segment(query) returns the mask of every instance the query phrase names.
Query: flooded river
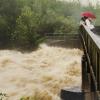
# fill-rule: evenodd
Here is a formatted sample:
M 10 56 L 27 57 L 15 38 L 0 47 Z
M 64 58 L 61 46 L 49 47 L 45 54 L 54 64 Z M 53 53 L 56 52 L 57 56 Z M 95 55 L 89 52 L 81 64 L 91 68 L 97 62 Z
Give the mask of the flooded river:
M 60 47 L 52 47 L 45 44 L 41 44 L 38 50 L 34 51 L 30 53 L 22 53 L 18 51 L 8 50 L 0 50 L 0 92 L 2 93 L 6 93 L 7 97 L 6 96 L 6 100 L 20 100 L 20 98 L 25 97 L 31 97 L 33 98 L 29 100 L 60 100 L 59 93 L 60 95 L 60 90 L 65 87 L 69 88 L 72 87 L 76 86 L 81 87 L 81 61 L 82 51 L 78 49 L 68 49 Z M 28 100 L 30 99 L 25 99 Z

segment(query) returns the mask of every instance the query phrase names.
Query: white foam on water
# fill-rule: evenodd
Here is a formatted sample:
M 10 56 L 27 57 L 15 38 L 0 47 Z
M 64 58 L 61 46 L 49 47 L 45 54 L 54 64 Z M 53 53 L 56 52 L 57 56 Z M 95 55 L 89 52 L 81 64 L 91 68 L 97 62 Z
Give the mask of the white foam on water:
M 18 51 L 6 50 L 0 50 L 0 92 L 5 93 L 8 95 L 7 100 L 20 100 L 21 97 L 32 96 L 34 99 L 31 100 L 60 100 L 59 93 L 60 95 L 60 90 L 65 87 L 69 87 L 68 88 L 76 86 L 81 87 L 81 61 L 82 51 L 78 49 L 68 49 L 60 47 L 53 47 L 48 46 L 45 44 L 41 44 L 38 50 L 34 51 L 30 53 L 22 53 Z

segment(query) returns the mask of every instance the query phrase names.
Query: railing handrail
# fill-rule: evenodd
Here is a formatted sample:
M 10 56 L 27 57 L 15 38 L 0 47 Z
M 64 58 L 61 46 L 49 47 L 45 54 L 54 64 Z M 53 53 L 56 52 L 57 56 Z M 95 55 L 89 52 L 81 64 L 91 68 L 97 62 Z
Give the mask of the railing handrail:
M 100 50 L 100 36 L 92 32 L 85 24 L 81 24 L 85 29 L 86 30 L 88 34 L 97 46 Z

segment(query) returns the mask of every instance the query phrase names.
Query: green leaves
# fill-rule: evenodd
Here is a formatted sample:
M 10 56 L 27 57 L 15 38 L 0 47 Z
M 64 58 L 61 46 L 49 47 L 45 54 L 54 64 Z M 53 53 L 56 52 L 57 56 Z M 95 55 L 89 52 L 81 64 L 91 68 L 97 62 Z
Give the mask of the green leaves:
M 41 38 L 37 32 L 38 26 L 39 25 L 38 21 L 38 17 L 37 13 L 34 13 L 30 7 L 26 6 L 24 6 L 22 10 L 22 11 L 21 15 L 17 18 L 16 22 L 16 26 L 15 31 L 12 38 L 13 38 L 15 45 L 16 43 L 18 47 L 19 46 L 29 48 L 30 46 L 34 46 L 38 45 L 39 38 L 40 40 L 42 37 Z
M 55 0 L 0 0 L 0 46 L 4 45 L 7 46 L 7 45 L 17 47 L 22 47 L 20 48 L 26 47 L 26 48 L 38 46 L 39 43 L 44 40 L 44 34 L 47 33 L 56 33 L 54 32 L 61 33 L 65 33 L 63 34 L 71 33 L 77 31 L 77 26 L 76 19 L 73 17 L 72 17 L 75 12 L 73 10 L 78 7 L 73 3 L 68 3 L 63 1 L 63 2 Z

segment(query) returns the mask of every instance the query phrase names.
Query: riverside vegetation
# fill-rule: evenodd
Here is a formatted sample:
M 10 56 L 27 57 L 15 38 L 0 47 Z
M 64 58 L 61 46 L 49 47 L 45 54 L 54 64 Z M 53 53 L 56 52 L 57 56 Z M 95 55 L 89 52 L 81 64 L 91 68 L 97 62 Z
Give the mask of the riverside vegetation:
M 99 24 L 100 22 L 99 17 L 100 19 L 99 10 L 100 12 L 100 7 L 98 6 L 95 8 L 91 6 L 87 7 L 81 7 L 79 3 L 72 2 L 70 3 L 64 1 L 54 0 L 0 0 L 0 48 L 17 47 L 26 48 L 38 46 L 38 44 L 42 42 L 44 39 L 44 34 L 47 33 L 65 33 L 63 34 L 72 33 L 77 33 L 78 26 L 78 22 L 80 18 L 80 16 L 79 14 L 86 9 L 91 10 L 96 13 L 97 17 L 97 24 Z

